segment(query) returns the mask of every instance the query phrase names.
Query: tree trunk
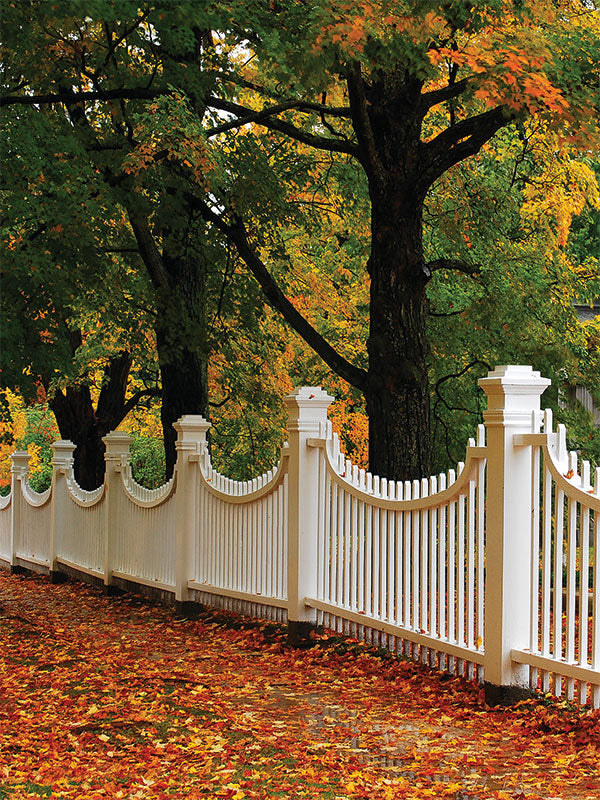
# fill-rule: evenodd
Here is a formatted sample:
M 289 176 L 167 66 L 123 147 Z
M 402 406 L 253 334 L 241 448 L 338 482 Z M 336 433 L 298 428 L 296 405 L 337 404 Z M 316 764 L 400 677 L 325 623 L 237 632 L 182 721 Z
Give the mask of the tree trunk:
M 198 255 L 194 256 L 184 247 L 180 248 L 180 236 L 165 236 L 162 258 L 165 269 L 169 277 L 169 289 L 160 293 L 158 321 L 155 328 L 162 387 L 161 419 L 165 449 L 166 473 L 167 480 L 172 476 L 176 458 L 175 442 L 177 435 L 172 425 L 184 414 L 200 414 L 208 419 L 208 376 L 207 369 L 208 353 L 206 340 L 205 309 L 206 266 Z
M 374 201 L 372 212 L 372 248 L 368 266 L 371 281 L 370 296 L 370 333 L 367 345 L 369 357 L 366 398 L 369 421 L 369 466 L 372 473 L 395 480 L 406 480 L 428 476 L 430 472 L 430 396 L 427 366 L 428 348 L 426 336 L 427 298 L 425 288 L 427 281 L 423 258 L 422 239 L 421 204 L 417 201 L 407 203 L 406 193 L 402 191 L 402 206 Z M 410 213 L 402 212 L 409 205 Z
M 95 411 L 88 385 L 70 386 L 64 391 L 57 391 L 48 403 L 56 418 L 58 427 L 62 438 L 71 440 L 76 446 L 74 454 L 74 463 L 75 479 L 82 488 L 89 490 L 96 488 L 103 483 L 105 466 L 104 457 L 105 447 L 101 438 L 119 425 L 127 413 L 125 398 L 127 383 L 132 361 L 130 354 L 124 351 L 112 358 L 107 368 Z
M 157 345 L 161 375 L 162 393 L 161 419 L 165 449 L 166 476 L 168 480 L 173 473 L 176 457 L 175 443 L 177 434 L 172 425 L 184 414 L 200 414 L 208 419 L 208 383 L 206 359 L 195 350 L 185 346 L 174 348 L 171 327 L 167 322 L 159 321 L 156 327 Z
M 62 438 L 72 441 L 76 446 L 74 457 L 75 478 L 81 487 L 88 490 L 94 489 L 102 483 L 104 474 L 104 445 L 99 434 L 90 392 L 88 386 L 75 386 L 56 393 L 48 403 L 54 414 Z

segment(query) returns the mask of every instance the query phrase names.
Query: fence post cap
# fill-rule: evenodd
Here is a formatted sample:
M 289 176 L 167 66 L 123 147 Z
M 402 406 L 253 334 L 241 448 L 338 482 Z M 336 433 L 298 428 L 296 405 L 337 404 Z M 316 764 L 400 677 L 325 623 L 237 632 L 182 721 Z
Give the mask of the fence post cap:
M 505 390 L 501 387 L 529 387 L 533 390 L 539 387 L 541 394 L 546 387 L 551 383 L 550 379 L 541 377 L 540 372 L 535 370 L 529 365 L 502 365 L 489 372 L 487 376 L 479 379 L 478 382 L 487 393 L 488 387 L 499 387 L 500 392 Z
M 122 464 L 128 461 L 130 444 L 134 439 L 128 434 L 121 431 L 113 431 L 101 438 L 106 447 L 105 461 L 110 462 L 116 461 Z
M 206 436 L 208 431 L 212 426 L 211 422 L 207 420 L 201 415 L 196 415 L 188 414 L 181 417 L 172 425 L 177 432 L 176 449 L 180 450 L 183 449 L 195 448 L 206 444 L 207 440 Z
M 327 409 L 331 403 L 336 399 L 329 395 L 319 386 L 304 386 L 296 388 L 289 394 L 283 398 L 284 402 L 288 408 L 298 407 L 299 408 L 310 408 Z
M 541 395 L 551 382 L 549 379 L 542 377 L 539 371 L 533 370 L 531 366 L 521 365 L 503 365 L 497 367 L 485 377 L 479 379 L 478 383 L 487 395 L 488 401 L 488 412 L 484 412 L 484 416 L 495 410 L 511 410 L 521 412 L 539 410 Z
M 18 477 L 25 477 L 28 473 L 29 467 L 29 463 L 31 456 L 28 451 L 15 451 L 10 455 L 11 465 L 11 473 Z
M 76 446 L 71 440 L 57 440 L 50 445 L 53 452 L 52 465 L 59 468 L 68 468 L 73 466 L 74 462 L 73 456 Z

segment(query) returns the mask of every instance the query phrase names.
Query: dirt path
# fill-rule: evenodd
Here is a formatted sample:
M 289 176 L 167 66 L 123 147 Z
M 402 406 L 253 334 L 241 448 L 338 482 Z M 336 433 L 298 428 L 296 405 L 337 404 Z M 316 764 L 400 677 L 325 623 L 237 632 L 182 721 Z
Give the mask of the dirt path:
M 528 703 L 510 711 L 487 709 L 477 688 L 394 659 L 384 661 L 356 646 L 353 653 L 338 653 L 329 639 L 309 651 L 286 650 L 275 631 L 226 627 L 213 619 L 192 622 L 176 619 L 171 611 L 145 605 L 132 598 L 106 598 L 94 589 L 73 583 L 52 587 L 44 577 L 0 575 L 0 800 L 33 797 L 72 798 L 129 798 L 205 800 L 212 798 L 388 798 L 536 798 L 569 800 L 600 799 L 600 713 L 581 714 L 553 702 Z

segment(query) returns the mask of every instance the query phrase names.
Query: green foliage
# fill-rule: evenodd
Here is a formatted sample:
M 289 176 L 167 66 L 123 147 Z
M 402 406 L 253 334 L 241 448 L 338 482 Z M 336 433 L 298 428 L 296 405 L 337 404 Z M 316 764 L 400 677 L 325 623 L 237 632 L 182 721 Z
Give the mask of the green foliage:
M 52 467 L 51 460 L 53 455 L 51 445 L 59 436 L 53 416 L 46 405 L 35 405 L 24 409 L 25 423 L 25 429 L 22 436 L 14 441 L 15 449 L 26 450 L 34 445 L 32 458 L 30 464 L 30 471 L 29 482 L 34 491 L 39 492 L 45 491 L 51 485 L 52 475 Z
M 571 406 L 567 405 L 557 410 L 557 419 L 566 426 L 569 450 L 577 450 L 582 459 L 590 461 L 593 466 L 600 466 L 600 426 L 594 426 L 594 421 L 591 414 L 579 404 Z
M 134 436 L 130 448 L 132 473 L 136 482 L 147 488 L 156 488 L 162 486 L 165 482 L 165 454 L 163 441 L 154 437 L 142 436 Z
M 533 72 L 555 82 L 589 129 L 594 125 L 591 85 L 597 86 L 598 36 L 570 18 L 566 5 L 557 21 L 552 3 L 408 0 L 379 4 L 359 2 L 257 3 L 252 0 L 210 3 L 159 0 L 143 10 L 135 0 L 70 2 L 20 4 L 3 0 L 6 91 L 23 84 L 32 92 L 143 87 L 156 93 L 112 101 L 104 96 L 75 106 L 87 114 L 84 126 L 62 106 L 12 107 L 2 115 L 6 157 L 10 162 L 3 194 L 4 290 L 3 324 L 4 382 L 31 398 L 40 380 L 52 390 L 76 382 L 94 385 L 111 352 L 135 349 L 141 387 L 156 369 L 153 329 L 157 307 L 175 336 L 163 351 L 190 348 L 211 364 L 214 461 L 217 468 L 242 479 L 270 467 L 278 455 L 284 418 L 281 396 L 296 383 L 337 384 L 328 368 L 264 311 L 261 294 L 199 210 L 201 201 L 244 219 L 253 243 L 288 296 L 347 360 L 365 368 L 368 317 L 369 195 L 362 168 L 346 154 L 318 152 L 279 133 L 248 124 L 219 132 L 229 116 L 206 98 L 243 103 L 251 110 L 294 98 L 347 107 L 347 71 L 359 64 L 367 82 L 388 69 L 431 80 L 461 61 L 459 78 L 476 76 L 472 88 L 453 103 L 434 106 L 423 122 L 423 141 L 430 140 L 447 126 L 450 113 L 459 120 L 510 97 L 508 77 L 523 76 L 530 55 L 543 59 Z M 596 209 L 590 204 L 576 214 L 567 249 L 558 242 L 561 220 L 552 213 L 532 213 L 531 187 L 552 185 L 544 167 L 557 142 L 520 121 L 496 134 L 493 145 L 455 167 L 434 185 L 427 198 L 424 236 L 426 258 L 454 258 L 481 266 L 477 276 L 438 271 L 429 285 L 432 399 L 438 470 L 457 462 L 481 415 L 482 397 L 475 380 L 496 363 L 530 363 L 557 382 L 565 374 L 598 391 L 599 355 L 594 329 L 579 330 L 570 305 L 573 297 L 591 297 L 598 280 Z M 341 142 L 355 138 L 350 119 L 288 109 L 277 116 L 286 125 Z M 141 215 L 158 253 L 173 256 L 167 277 L 144 271 L 134 238 L 130 220 Z M 163 483 L 159 445 L 142 437 L 133 442 L 134 476 L 146 486 Z M 528 103 L 537 111 L 545 102 L 520 85 L 512 108 L 521 118 Z M 506 13 L 513 15 L 505 53 L 493 59 Z M 107 57 L 106 31 L 120 45 Z M 81 343 L 73 348 L 74 330 L 82 332 Z M 432 59 L 445 48 L 462 51 Z M 488 94 L 476 94 L 492 76 Z M 575 424 L 585 442 L 584 420 Z M 180 263 L 193 266 L 186 276 Z

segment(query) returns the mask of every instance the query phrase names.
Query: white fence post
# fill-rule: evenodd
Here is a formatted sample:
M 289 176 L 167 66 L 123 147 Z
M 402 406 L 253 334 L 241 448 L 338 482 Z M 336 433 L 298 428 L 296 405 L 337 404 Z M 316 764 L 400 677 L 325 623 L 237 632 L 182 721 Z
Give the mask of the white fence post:
M 129 450 L 132 439 L 128 434 L 118 431 L 114 431 L 104 436 L 102 440 L 106 446 L 105 459 L 105 504 L 104 547 L 104 584 L 106 593 L 110 593 L 113 582 L 112 569 L 113 571 L 115 538 L 130 533 L 123 531 L 122 503 L 121 472 L 129 463 Z
M 201 454 L 207 450 L 207 432 L 212 425 L 200 415 L 183 415 L 173 426 L 177 432 L 176 448 L 177 458 L 175 469 L 176 490 L 175 494 L 176 536 L 175 550 L 176 556 L 176 568 L 175 572 L 176 586 L 175 596 L 178 613 L 188 615 L 194 611 L 196 604 L 191 601 L 188 585 L 194 561 L 194 545 L 196 532 L 197 466 L 189 457 Z
M 29 472 L 29 463 L 31 456 L 27 451 L 16 451 L 10 456 L 11 462 L 11 492 L 12 496 L 11 507 L 10 563 L 10 569 L 13 574 L 25 572 L 24 568 L 16 564 L 16 554 L 21 540 L 22 526 L 22 513 L 23 501 L 22 482 L 27 480 Z
M 528 667 L 511 661 L 512 648 L 528 648 L 530 644 L 530 616 L 532 592 L 538 588 L 531 585 L 532 533 L 532 462 L 530 446 L 514 447 L 513 435 L 532 432 L 532 413 L 540 411 L 540 397 L 550 382 L 529 366 L 500 366 L 478 381 L 488 398 L 488 409 L 483 413 L 487 434 L 487 474 L 485 584 L 485 691 L 489 704 L 512 703 L 528 695 Z
M 316 610 L 305 606 L 304 597 L 316 597 L 317 587 L 318 501 L 319 484 L 318 477 L 319 449 L 308 447 L 307 439 L 319 436 L 322 425 L 327 422 L 327 409 L 334 399 L 319 387 L 303 387 L 295 390 L 283 399 L 288 409 L 289 466 L 288 485 L 288 635 L 291 642 L 296 644 L 307 639 L 316 622 Z
M 67 480 L 72 476 L 73 472 L 75 444 L 68 440 L 58 440 L 51 445 L 53 453 L 52 464 L 53 470 L 51 496 L 51 519 L 49 553 L 49 570 L 52 583 L 58 583 L 65 580 L 66 575 L 57 569 L 56 560 L 60 552 L 63 532 L 67 523 L 68 503 Z

